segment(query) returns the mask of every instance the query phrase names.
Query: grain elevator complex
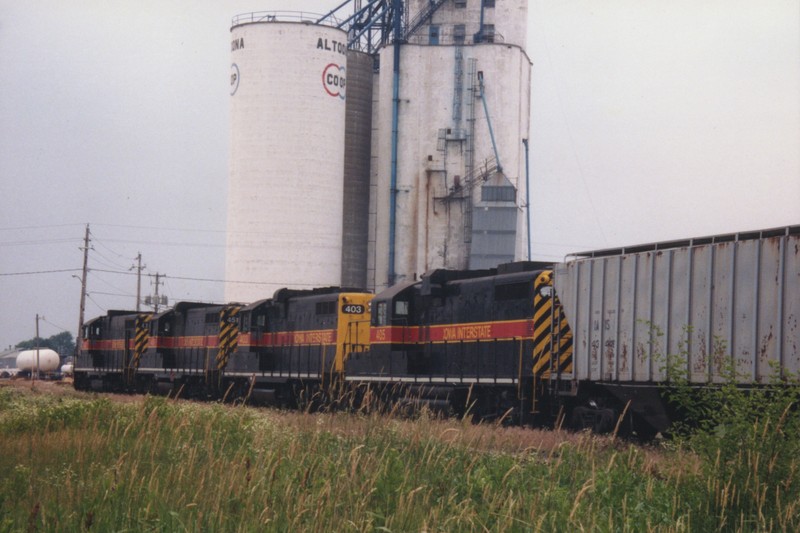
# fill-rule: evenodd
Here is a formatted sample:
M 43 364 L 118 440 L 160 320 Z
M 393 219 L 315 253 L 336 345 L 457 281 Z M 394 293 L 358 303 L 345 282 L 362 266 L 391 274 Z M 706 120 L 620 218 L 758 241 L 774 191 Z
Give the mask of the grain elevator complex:
M 305 288 L 333 285 L 379 290 L 437 268 L 483 268 L 526 257 L 528 252 L 527 167 L 531 63 L 526 53 L 527 0 L 352 0 L 325 15 L 288 12 L 251 13 L 234 17 L 231 32 L 231 144 L 225 298 L 229 301 L 253 301 L 280 287 Z

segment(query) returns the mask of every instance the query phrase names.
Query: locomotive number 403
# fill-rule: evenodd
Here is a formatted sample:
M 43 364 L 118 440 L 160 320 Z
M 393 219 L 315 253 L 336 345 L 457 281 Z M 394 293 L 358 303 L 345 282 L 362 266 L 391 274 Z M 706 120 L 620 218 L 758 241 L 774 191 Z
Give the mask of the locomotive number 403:
M 342 307 L 342 312 L 346 314 L 364 314 L 364 306 L 355 304 L 347 304 Z

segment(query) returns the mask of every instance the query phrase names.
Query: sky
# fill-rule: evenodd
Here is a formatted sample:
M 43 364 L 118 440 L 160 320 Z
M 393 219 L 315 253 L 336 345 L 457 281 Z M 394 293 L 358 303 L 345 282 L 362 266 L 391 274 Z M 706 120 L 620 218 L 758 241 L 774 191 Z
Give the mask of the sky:
M 173 301 L 222 301 L 229 141 L 230 20 L 237 14 L 268 9 L 326 13 L 341 1 L 265 0 L 138 0 L 0 0 L 0 351 L 34 336 L 38 313 L 40 335 L 45 338 L 65 330 L 77 334 L 85 227 L 91 227 L 86 320 L 111 310 L 136 308 L 136 256 L 143 256 L 142 296 L 155 293 L 155 273 L 160 274 L 158 292 Z M 800 224 L 800 4 L 796 0 L 728 1 L 582 0 L 530 1 L 527 52 L 533 64 L 530 146 L 532 259 L 558 261 L 572 252 Z

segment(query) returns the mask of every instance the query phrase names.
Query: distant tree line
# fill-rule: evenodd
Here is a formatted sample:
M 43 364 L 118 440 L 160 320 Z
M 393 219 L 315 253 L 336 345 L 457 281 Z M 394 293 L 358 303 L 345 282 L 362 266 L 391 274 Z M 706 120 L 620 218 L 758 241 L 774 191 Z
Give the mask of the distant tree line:
M 75 350 L 75 343 L 72 335 L 69 331 L 65 331 L 45 339 L 40 337 L 35 338 L 17 343 L 16 348 L 20 350 L 26 350 L 35 349 L 37 346 L 41 349 L 51 349 L 57 352 L 62 359 L 73 355 Z

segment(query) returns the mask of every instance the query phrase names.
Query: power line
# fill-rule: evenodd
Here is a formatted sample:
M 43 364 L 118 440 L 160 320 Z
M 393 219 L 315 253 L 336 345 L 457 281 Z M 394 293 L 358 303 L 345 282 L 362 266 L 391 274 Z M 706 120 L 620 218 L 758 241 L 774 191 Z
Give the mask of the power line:
M 105 266 L 112 268 L 126 268 L 125 266 L 118 263 L 114 260 L 105 256 L 93 248 L 92 250 L 96 256 L 98 256 L 106 261 Z M 97 262 L 97 257 L 92 258 Z M 120 255 L 120 257 L 126 258 L 125 257 Z M 98 261 L 102 263 L 102 261 Z
M 38 240 L 16 241 L 12 241 L 0 242 L 0 246 L 27 246 L 32 245 L 51 244 L 55 244 L 68 243 L 78 241 L 74 238 L 64 238 L 62 239 L 48 239 Z
M 0 231 L 26 230 L 35 229 L 47 229 L 64 227 L 81 226 L 85 225 L 82 223 L 73 223 L 69 224 L 46 225 L 36 226 L 32 226 L 10 227 L 0 227 Z
M 56 324 L 48 320 L 43 317 L 40 317 L 40 321 L 41 320 L 61 330 L 62 332 L 69 331 L 68 329 L 63 327 L 63 326 Z
M 142 244 L 158 246 L 181 246 L 211 248 L 224 248 L 226 244 L 214 244 L 198 243 L 178 242 L 156 241 L 126 240 L 127 239 L 105 239 L 109 242 L 113 242 L 131 244 Z
M 223 234 L 250 235 L 267 235 L 272 233 L 268 231 L 234 231 L 209 229 L 187 228 L 156 226 L 124 225 L 122 224 L 105 224 L 93 223 L 92 227 L 111 228 L 138 229 L 143 230 L 155 230 L 194 233 Z M 39 229 L 47 229 L 68 227 L 81 226 L 85 226 L 85 223 L 69 223 L 65 224 L 46 225 L 36 226 L 0 227 L 0 231 L 9 231 Z M 92 234 L 96 240 L 96 234 Z
M 309 284 L 291 283 L 291 284 L 276 282 L 240 281 L 223 279 L 201 278 L 169 275 L 163 274 L 159 274 L 159 278 L 166 278 L 174 280 L 221 283 L 233 283 L 259 285 L 288 285 L 299 286 L 316 287 L 317 285 L 313 284 Z M 89 271 L 110 273 L 133 276 L 138 274 L 131 272 L 115 271 L 111 270 L 95 269 L 91 269 Z M 151 277 L 155 277 L 155 274 L 146 274 Z
M 87 299 L 91 301 L 100 311 L 105 312 L 107 311 L 107 307 L 106 309 L 93 299 L 89 293 L 85 293 Z
M 123 292 L 124 290 L 110 283 L 98 276 L 93 277 L 94 280 L 99 281 L 109 287 L 117 291 Z M 133 296 L 135 295 L 130 294 L 127 294 L 127 296 Z M 91 291 L 97 294 L 100 294 L 95 291 Z
M 127 271 L 122 271 L 112 270 L 102 269 L 92 268 L 88 270 L 91 272 L 99 272 L 116 274 L 132 276 L 136 276 L 137 274 L 133 272 Z
M 314 287 L 317 285 L 311 284 L 291 283 L 291 284 L 276 282 L 241 281 L 233 280 L 176 276 L 160 274 L 160 277 L 164 277 L 175 280 L 220 283 L 229 283 L 259 285 L 287 285 Z M 7 273 L 0 273 L 0 276 L 30 275 L 81 271 L 80 267 L 73 269 L 69 269 Z M 98 272 L 131 276 L 137 276 L 135 272 L 104 269 L 90 268 L 88 272 Z M 155 277 L 155 274 L 146 274 L 151 277 Z
M 114 250 L 107 245 L 101 240 L 97 239 L 96 235 L 93 234 L 94 238 L 94 242 L 98 244 L 113 254 L 120 258 L 127 260 L 131 260 L 131 258 Z M 95 252 L 99 254 L 98 250 L 94 250 Z M 106 258 L 107 259 L 110 261 L 110 259 Z
M 8 273 L 0 273 L 0 276 L 8 276 L 31 275 L 44 274 L 57 273 L 70 272 L 81 271 L 81 268 L 75 268 L 73 269 L 61 269 L 57 270 L 37 271 L 18 272 Z
M 93 223 L 92 227 L 110 227 L 134 229 L 162 230 L 175 231 L 197 232 L 214 233 L 225 233 L 225 230 L 209 230 L 193 228 L 178 228 L 149 226 L 114 224 L 107 224 Z M 0 227 L 0 231 L 11 231 L 22 230 L 59 228 L 76 226 L 85 227 L 86 223 L 66 223 L 64 224 L 36 225 L 9 227 Z
M 193 228 L 174 228 L 164 227 L 144 226 L 109 224 L 94 224 L 95 227 L 112 227 L 132 229 L 160 230 L 171 231 L 179 231 L 203 233 L 226 233 L 226 230 L 209 230 Z
M 96 291 L 91 291 L 87 294 L 95 295 L 114 296 L 119 297 L 132 298 L 136 296 L 132 294 L 115 293 Z

